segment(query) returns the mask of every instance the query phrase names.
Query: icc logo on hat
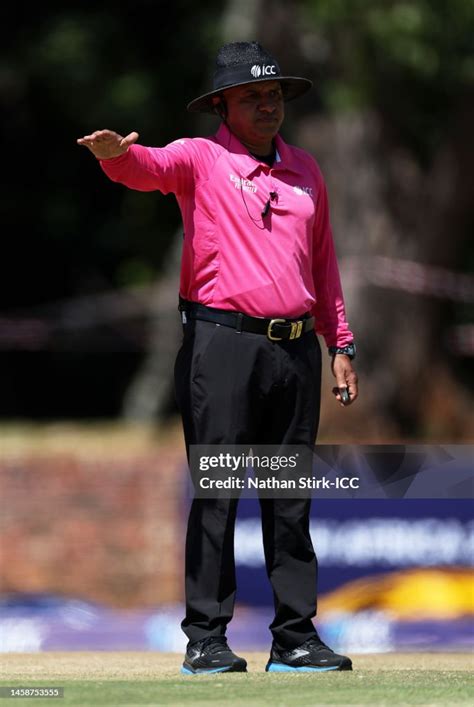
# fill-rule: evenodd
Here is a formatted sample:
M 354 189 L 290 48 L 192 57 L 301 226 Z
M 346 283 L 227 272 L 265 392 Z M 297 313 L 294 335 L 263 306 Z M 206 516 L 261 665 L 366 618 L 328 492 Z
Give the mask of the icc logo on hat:
M 250 71 L 251 74 L 254 78 L 258 78 L 262 75 L 276 75 L 276 69 L 275 65 L 264 65 L 261 67 L 258 65 L 253 65 Z

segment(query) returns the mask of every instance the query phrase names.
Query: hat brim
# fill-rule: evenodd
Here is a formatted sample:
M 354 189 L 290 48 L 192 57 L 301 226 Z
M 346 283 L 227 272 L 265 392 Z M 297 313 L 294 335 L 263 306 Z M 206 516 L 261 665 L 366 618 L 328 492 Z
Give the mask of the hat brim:
M 239 86 L 272 80 L 267 77 L 259 79 L 253 79 L 250 81 L 246 81 L 225 86 L 210 92 L 206 93 L 190 102 L 187 106 L 187 110 L 191 112 L 202 112 L 216 114 L 215 106 L 212 101 L 213 97 L 221 94 L 226 90 Z M 306 93 L 313 85 L 311 80 L 299 77 L 278 76 L 272 79 L 281 82 L 283 93 L 283 97 L 285 102 L 292 100 Z

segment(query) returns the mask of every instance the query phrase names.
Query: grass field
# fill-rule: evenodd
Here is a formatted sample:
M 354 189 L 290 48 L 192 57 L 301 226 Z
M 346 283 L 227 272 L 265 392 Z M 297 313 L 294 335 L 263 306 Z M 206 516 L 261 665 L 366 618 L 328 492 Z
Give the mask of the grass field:
M 249 673 L 207 676 L 183 676 L 179 674 L 182 655 L 146 652 L 142 653 L 125 653 L 83 652 L 57 653 L 49 652 L 33 654 L 3 654 L 0 661 L 0 685 L 32 687 L 41 686 L 64 687 L 64 699 L 39 699 L 39 705 L 79 705 L 83 707 L 100 707 L 104 705 L 133 705 L 216 706 L 257 707 L 268 705 L 275 707 L 297 707 L 321 705 L 466 705 L 474 703 L 472 680 L 473 657 L 468 654 L 386 654 L 353 656 L 354 672 L 311 674 L 265 674 L 264 668 L 268 655 L 264 653 L 244 653 L 249 665 Z M 0 704 L 33 707 L 34 699 L 0 698 Z

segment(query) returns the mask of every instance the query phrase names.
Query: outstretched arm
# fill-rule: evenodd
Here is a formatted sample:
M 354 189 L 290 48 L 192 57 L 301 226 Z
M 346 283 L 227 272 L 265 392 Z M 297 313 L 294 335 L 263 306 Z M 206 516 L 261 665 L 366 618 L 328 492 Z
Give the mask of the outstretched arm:
M 109 159 L 120 156 L 127 151 L 128 147 L 136 142 L 139 136 L 137 132 L 132 132 L 124 137 L 113 131 L 105 129 L 96 131 L 77 140 L 78 144 L 87 147 L 97 159 L 102 160 Z
M 165 194 L 170 193 L 183 194 L 193 187 L 194 169 L 192 139 L 176 140 L 163 148 L 147 147 L 135 143 L 139 136 L 137 132 L 132 132 L 125 137 L 111 130 L 98 130 L 77 140 L 78 144 L 87 148 L 95 156 L 106 175 L 113 181 L 121 183 L 130 188 L 142 191 L 158 190 Z

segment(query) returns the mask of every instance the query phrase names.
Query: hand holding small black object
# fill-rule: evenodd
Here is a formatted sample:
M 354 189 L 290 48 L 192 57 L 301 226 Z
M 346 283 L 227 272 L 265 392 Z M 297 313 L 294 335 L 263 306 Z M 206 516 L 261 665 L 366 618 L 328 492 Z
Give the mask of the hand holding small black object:
M 343 387 L 339 388 L 335 386 L 332 390 L 332 391 L 334 395 L 340 394 L 341 398 L 341 402 L 345 405 L 347 405 L 350 401 L 350 397 L 349 392 L 347 387 Z

